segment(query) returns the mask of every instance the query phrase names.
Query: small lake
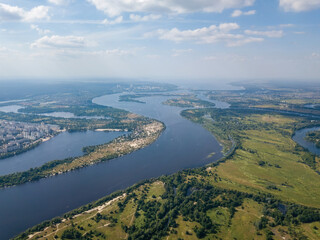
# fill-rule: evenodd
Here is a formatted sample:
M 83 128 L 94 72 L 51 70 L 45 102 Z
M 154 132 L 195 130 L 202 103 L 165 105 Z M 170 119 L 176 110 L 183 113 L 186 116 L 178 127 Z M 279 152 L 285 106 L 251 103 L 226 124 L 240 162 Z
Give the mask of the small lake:
M 40 114 L 38 115 L 53 117 L 68 118 L 85 119 L 110 119 L 110 117 L 96 116 L 77 116 L 70 112 L 54 112 L 50 113 L 46 113 Z
M 96 116 L 77 116 L 70 112 L 53 112 L 51 113 L 47 113 L 37 114 L 39 115 L 52 117 L 63 118 L 67 118 L 84 119 L 111 119 L 110 117 Z M 17 105 L 10 105 L 6 106 L 0 107 L 0 111 L 7 113 L 13 113 L 28 114 L 30 113 L 27 113 L 19 112 L 19 110 L 24 108 L 23 106 Z
M 0 175 L 4 175 L 16 172 L 26 171 L 26 170 L 40 166 L 50 161 L 55 160 L 61 160 L 70 157 L 75 157 L 83 155 L 82 148 L 86 146 L 97 145 L 101 144 L 106 143 L 121 135 L 126 134 L 123 132 L 101 132 L 87 131 L 85 132 L 71 132 L 73 133 L 65 132 L 61 133 L 48 141 L 42 143 L 38 146 L 28 151 L 15 156 L 3 159 L 0 159 Z
M 18 110 L 23 108 L 22 106 L 18 105 L 7 105 L 9 106 L 4 106 L 0 107 L 0 111 L 7 113 L 18 113 Z
M 311 152 L 319 156 L 320 156 L 320 149 L 316 147 L 317 146 L 313 143 L 305 140 L 305 137 L 307 133 L 313 131 L 320 130 L 320 127 L 314 127 L 312 128 L 307 128 L 296 131 L 292 139 L 299 144 L 310 151 Z

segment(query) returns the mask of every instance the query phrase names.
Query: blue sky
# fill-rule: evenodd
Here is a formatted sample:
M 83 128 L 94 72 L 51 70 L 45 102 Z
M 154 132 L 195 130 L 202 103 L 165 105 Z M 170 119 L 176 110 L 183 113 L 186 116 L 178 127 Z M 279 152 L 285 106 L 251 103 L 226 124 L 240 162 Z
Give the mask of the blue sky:
M 0 0 L 0 79 L 17 78 L 57 79 L 80 78 L 131 78 L 161 80 L 179 79 L 198 80 L 277 79 L 309 79 L 320 80 L 320 0 L 49 0 L 45 1 L 29 0 Z

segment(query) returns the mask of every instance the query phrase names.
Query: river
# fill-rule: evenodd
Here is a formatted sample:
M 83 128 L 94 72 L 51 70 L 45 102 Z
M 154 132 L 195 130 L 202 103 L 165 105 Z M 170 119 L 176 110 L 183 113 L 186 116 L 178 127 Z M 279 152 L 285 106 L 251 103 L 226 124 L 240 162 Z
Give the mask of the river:
M 314 143 L 306 141 L 305 138 L 306 134 L 309 132 L 313 131 L 320 130 L 320 127 L 314 127 L 310 128 L 307 128 L 301 129 L 295 132 L 295 133 L 292 139 L 299 144 L 310 151 L 311 152 L 319 156 L 320 156 L 320 149 L 316 147 L 316 146 Z
M 67 173 L 26 184 L 0 190 L 0 239 L 7 239 L 36 224 L 59 215 L 109 194 L 117 190 L 124 189 L 142 180 L 176 172 L 183 169 L 203 166 L 219 159 L 223 156 L 221 152 L 222 148 L 213 136 L 199 125 L 193 123 L 180 116 L 181 108 L 163 105 L 162 102 L 170 97 L 155 96 L 142 99 L 146 104 L 127 102 L 118 102 L 119 94 L 102 96 L 93 100 L 93 103 L 125 109 L 140 114 L 157 119 L 165 123 L 166 129 L 156 142 L 145 148 L 122 157 Z M 225 106 L 222 102 L 220 107 Z M 209 157 L 211 153 L 216 153 Z M 216 103 L 219 108 L 219 102 Z

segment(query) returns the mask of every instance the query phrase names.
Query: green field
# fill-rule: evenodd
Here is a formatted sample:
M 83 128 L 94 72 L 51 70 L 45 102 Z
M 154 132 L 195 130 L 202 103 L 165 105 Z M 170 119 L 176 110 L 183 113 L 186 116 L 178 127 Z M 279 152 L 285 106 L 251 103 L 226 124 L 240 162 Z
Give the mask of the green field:
M 319 187 L 320 175 L 316 172 L 320 169 L 319 159 L 302 148 L 297 145 L 291 138 L 292 135 L 296 129 L 311 124 L 318 124 L 305 119 L 267 113 L 261 114 L 254 112 L 240 112 L 237 110 L 224 110 L 230 114 L 221 115 L 219 110 L 207 110 L 215 121 L 209 121 L 201 116 L 209 113 L 203 110 L 189 110 L 184 112 L 184 116 L 194 121 L 201 123 L 221 140 L 228 141 L 227 136 L 232 137 L 237 143 L 237 147 L 234 153 L 224 162 L 210 171 L 218 175 L 222 179 L 216 183 L 220 187 L 254 193 L 263 192 L 272 194 L 286 201 L 292 201 L 297 203 L 314 207 L 320 207 L 320 185 Z M 225 127 L 224 122 L 230 123 Z

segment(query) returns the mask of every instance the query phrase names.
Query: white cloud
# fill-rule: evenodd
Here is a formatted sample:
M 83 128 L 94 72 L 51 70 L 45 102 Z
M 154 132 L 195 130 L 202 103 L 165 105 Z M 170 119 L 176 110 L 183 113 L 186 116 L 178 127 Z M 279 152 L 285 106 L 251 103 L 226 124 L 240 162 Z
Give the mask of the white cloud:
M 102 22 L 103 24 L 110 25 L 118 24 L 122 22 L 123 21 L 123 17 L 121 16 L 118 17 L 113 20 L 104 19 Z
M 280 24 L 279 27 L 282 28 L 290 28 L 296 26 L 293 24 Z
M 75 36 L 69 35 L 71 36 L 62 36 L 54 35 L 50 37 L 49 36 L 45 36 L 35 41 L 31 46 L 31 47 L 44 48 L 82 48 L 88 46 L 88 44 L 84 37 Z
M 285 11 L 290 12 L 299 12 L 313 10 L 319 8 L 320 8 L 320 0 L 280 0 L 280 2 L 279 4 Z
M 256 14 L 256 10 L 252 10 L 244 12 L 240 10 L 234 10 L 232 14 L 230 15 L 233 17 L 239 17 L 243 15 L 247 16 L 250 15 L 254 15 Z
M 206 27 L 190 30 L 181 30 L 174 28 L 170 30 L 166 30 L 160 29 L 156 31 L 145 34 L 145 37 L 157 37 L 160 39 L 173 41 L 178 43 L 185 41 L 193 41 L 199 44 L 201 43 L 207 44 L 220 42 L 224 42 L 228 46 L 238 46 L 254 42 L 260 42 L 265 39 L 261 38 L 247 37 L 241 34 L 232 33 L 232 31 L 239 29 L 241 27 L 236 23 L 223 23 L 219 25 L 213 25 Z
M 239 8 L 248 6 L 252 6 L 255 0 L 203 0 L 189 0 L 187 1 L 179 0 L 117 0 L 86 0 L 94 5 L 97 9 L 102 11 L 108 15 L 112 17 L 117 16 L 124 12 L 128 12 L 132 13 L 136 12 L 165 13 L 177 13 L 177 14 L 193 12 L 221 12 L 225 9 L 234 8 Z
M 245 30 L 245 34 L 250 35 L 262 36 L 272 38 L 279 38 L 283 36 L 283 31 L 281 30 L 265 31 L 259 31 Z
M 27 11 L 22 8 L 16 6 L 12 6 L 7 4 L 0 3 L 0 22 L 5 21 L 23 21 L 30 22 L 42 19 L 46 19 L 49 18 L 48 14 L 49 8 L 45 6 L 38 6 L 33 8 L 29 11 Z
M 30 25 L 31 29 L 36 30 L 39 34 L 44 35 L 50 33 L 51 31 L 47 29 L 42 29 L 38 27 L 40 26 L 32 24 Z
M 135 51 L 131 50 L 126 50 L 120 49 L 116 48 L 118 49 L 113 49 L 107 50 L 104 52 L 106 55 L 117 56 L 121 56 L 134 55 Z
M 181 56 L 181 55 L 192 52 L 194 50 L 190 49 L 173 49 L 172 52 L 173 52 L 172 56 L 175 57 Z
M 263 38 L 247 37 L 249 38 L 243 37 L 242 38 L 235 41 L 232 41 L 227 44 L 227 46 L 231 47 L 235 47 L 240 46 L 251 43 L 260 42 L 264 41 L 264 39 Z
M 48 2 L 56 5 L 62 5 L 66 3 L 66 0 L 48 0 Z
M 160 19 L 161 17 L 161 15 L 152 14 L 143 16 L 138 15 L 134 14 L 130 14 L 130 19 L 136 22 L 146 21 L 150 21 Z

